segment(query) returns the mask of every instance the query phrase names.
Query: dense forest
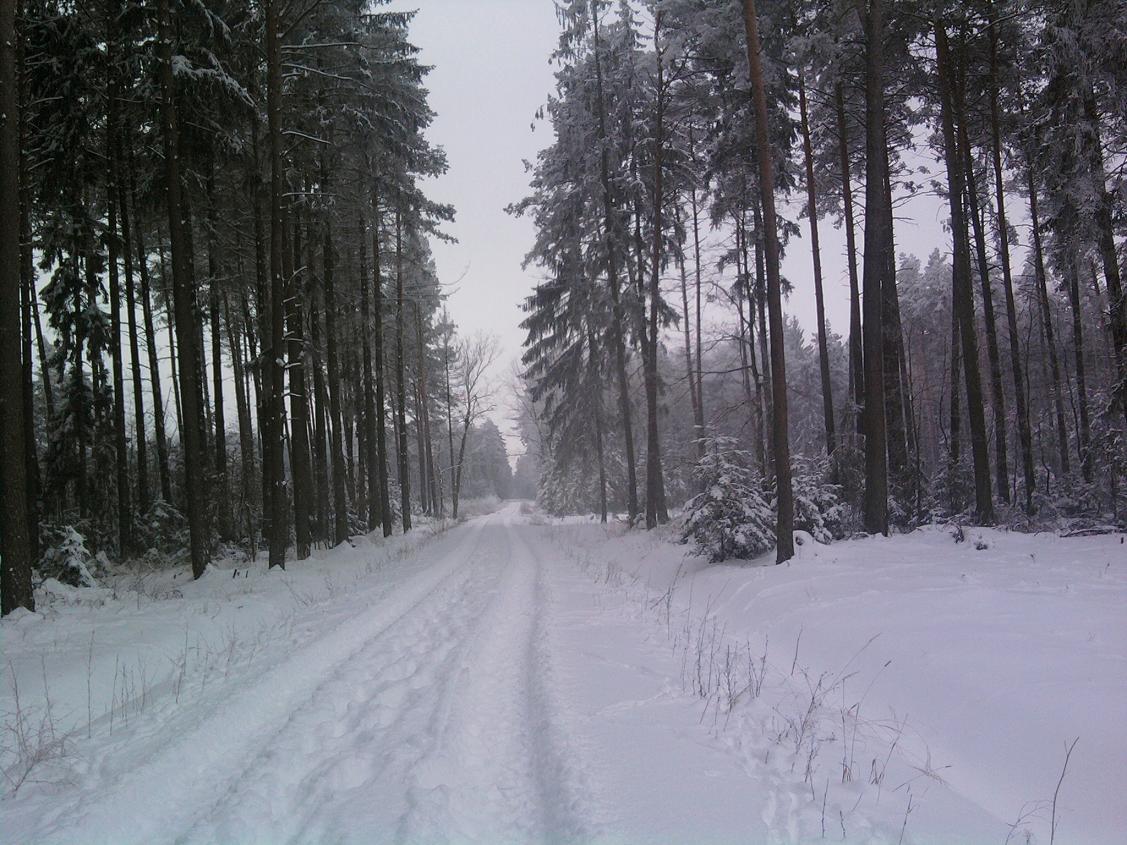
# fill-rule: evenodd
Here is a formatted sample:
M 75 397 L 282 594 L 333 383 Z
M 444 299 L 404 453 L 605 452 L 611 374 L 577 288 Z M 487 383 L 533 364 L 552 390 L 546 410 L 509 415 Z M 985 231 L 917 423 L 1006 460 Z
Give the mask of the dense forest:
M 551 144 L 529 165 L 530 193 L 508 208 L 536 231 L 525 265 L 540 278 L 525 303 L 527 341 L 516 393 L 516 426 L 527 448 L 511 472 L 495 422 L 497 342 L 458 334 L 430 250 L 455 213 L 423 189 L 447 168 L 444 151 L 428 142 L 427 71 L 409 37 L 413 14 L 365 0 L 96 0 L 0 0 L 0 221 L 0 426 L 2 437 L 3 612 L 33 605 L 33 570 L 58 566 L 75 543 L 100 560 L 188 558 L 195 578 L 219 555 L 268 553 L 271 567 L 369 531 L 411 530 L 413 515 L 457 515 L 462 495 L 536 496 L 549 512 L 624 513 L 629 523 L 655 527 L 688 501 L 687 533 L 729 525 L 743 545 L 703 544 L 717 558 L 774 548 L 787 560 L 796 527 L 821 537 L 909 528 L 938 518 L 1033 527 L 1061 516 L 1121 520 L 1127 459 L 1127 303 L 1123 291 L 1127 138 L 1127 10 L 1119 0 L 563 0 L 554 4 L 562 33 L 551 57 L 557 83 L 537 118 L 551 128 Z M 918 195 L 940 202 L 949 238 L 924 258 L 897 249 L 901 207 Z M 819 226 L 844 231 L 850 302 L 848 327 L 828 325 Z M 789 295 L 813 289 L 816 324 L 802 327 L 786 308 Z M 810 273 L 782 275 L 782 259 L 808 253 Z
M 458 514 L 460 490 L 506 494 L 508 464 L 496 430 L 481 430 L 493 405 L 488 371 L 498 352 L 488 338 L 460 337 L 448 314 L 429 248 L 455 210 L 428 199 L 421 184 L 446 169 L 445 154 L 424 137 L 431 120 L 423 66 L 408 36 L 413 13 L 387 11 L 370 2 L 113 0 L 84 3 L 2 0 L 3 115 L 0 287 L 3 454 L 3 611 L 33 606 L 32 569 L 57 563 L 76 543 L 93 558 L 171 560 L 187 553 L 196 578 L 216 555 L 267 549 L 271 567 L 372 530 L 412 529 L 412 514 Z
M 778 561 L 790 558 L 792 528 L 818 534 L 885 533 L 939 519 L 1030 527 L 1056 518 L 1123 519 L 1122 481 L 1127 465 L 1127 302 L 1123 295 L 1127 122 L 1127 7 L 1115 0 L 653 0 L 645 3 L 574 0 L 556 3 L 562 32 L 553 61 L 557 86 L 541 116 L 554 135 L 531 167 L 531 193 L 510 210 L 533 219 L 537 236 L 526 262 L 543 276 L 527 303 L 522 434 L 540 471 L 540 501 L 555 512 L 620 510 L 651 527 L 668 520 L 671 505 L 690 499 L 686 531 L 700 539 L 725 521 L 742 538 L 736 550 L 702 542 L 716 559 L 777 547 Z M 827 324 L 819 229 L 843 228 L 850 303 L 848 327 Z M 897 251 L 905 202 L 925 195 L 940 207 L 949 239 L 923 258 Z M 814 291 L 817 322 L 805 331 L 783 307 L 799 288 Z M 807 273 L 782 277 L 779 259 L 789 251 L 808 255 Z

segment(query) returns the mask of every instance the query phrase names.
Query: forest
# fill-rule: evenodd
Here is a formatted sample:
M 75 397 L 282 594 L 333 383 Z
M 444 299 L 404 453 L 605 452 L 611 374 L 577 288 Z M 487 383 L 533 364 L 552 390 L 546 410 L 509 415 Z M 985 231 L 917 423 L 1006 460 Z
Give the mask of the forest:
M 1127 161 L 1127 0 L 0 0 L 0 828 L 5 842 L 54 844 L 431 843 L 1122 843 L 1127 824 Z
M 445 154 L 424 138 L 431 120 L 423 66 L 408 36 L 412 13 L 382 10 L 366 2 L 5 2 L 3 6 L 3 339 L 3 610 L 33 606 L 32 569 L 66 575 L 76 538 L 89 559 L 175 561 L 187 553 L 195 578 L 225 552 L 267 550 L 272 568 L 372 530 L 412 529 L 412 514 L 458 513 L 460 487 L 505 495 L 507 460 L 480 426 L 493 406 L 489 369 L 498 353 L 490 337 L 462 337 L 448 314 L 429 248 L 455 209 L 428 199 L 422 182 L 446 170 Z
M 540 279 L 527 299 L 516 425 L 527 450 L 516 467 L 519 488 L 554 512 L 592 511 L 655 527 L 688 500 L 692 526 L 726 520 L 758 525 L 744 552 L 772 545 L 787 560 L 794 527 L 826 536 L 908 529 L 938 519 L 1031 526 L 1056 518 L 1121 519 L 1127 379 L 1127 310 L 1122 289 L 1125 47 L 1122 5 L 1112 2 L 776 2 L 557 2 L 561 34 L 551 60 L 557 83 L 538 116 L 553 137 L 530 167 L 530 193 L 508 208 L 535 226 L 525 266 Z M 430 251 L 455 209 L 427 198 L 425 182 L 447 168 L 444 151 L 428 142 L 427 72 L 408 36 L 412 14 L 362 2 L 24 2 L 5 2 L 3 247 L 4 611 L 32 604 L 32 568 L 64 559 L 71 532 L 109 560 L 187 553 L 196 578 L 224 550 L 267 551 L 271 567 L 373 529 L 410 531 L 413 514 L 457 513 L 463 470 L 488 440 L 490 491 L 507 495 L 509 468 L 493 421 L 497 342 L 457 333 Z M 897 209 L 918 193 L 941 202 L 950 236 L 926 261 L 897 251 Z M 819 226 L 845 230 L 850 323 L 834 331 L 826 320 Z M 797 285 L 814 288 L 817 325 L 802 327 L 784 306 Z M 791 250 L 810 254 L 810 276 L 784 278 L 779 262 Z
M 776 545 L 779 562 L 790 558 L 792 529 L 827 535 L 884 534 L 951 518 L 975 525 L 1049 526 L 1059 520 L 1122 521 L 1127 377 L 1127 306 L 1123 292 L 1127 45 L 1122 2 L 966 0 L 954 2 L 660 0 L 646 3 L 557 2 L 562 34 L 553 58 L 557 84 L 541 115 L 554 134 L 531 168 L 531 193 L 510 210 L 533 219 L 537 238 L 525 261 L 544 276 L 526 302 L 524 436 L 541 465 L 541 500 L 553 511 L 622 512 L 652 528 L 689 498 L 687 531 L 717 558 L 752 556 Z M 848 326 L 826 321 L 820 232 L 843 229 L 850 304 Z M 931 197 L 949 240 L 928 246 L 925 261 L 896 247 L 914 222 L 901 211 L 916 197 Z M 814 291 L 816 324 L 801 326 L 785 308 L 789 295 L 801 288 Z M 719 550 L 705 523 L 744 532 L 740 554 Z M 803 276 L 782 277 L 779 259 L 791 251 L 807 257 Z

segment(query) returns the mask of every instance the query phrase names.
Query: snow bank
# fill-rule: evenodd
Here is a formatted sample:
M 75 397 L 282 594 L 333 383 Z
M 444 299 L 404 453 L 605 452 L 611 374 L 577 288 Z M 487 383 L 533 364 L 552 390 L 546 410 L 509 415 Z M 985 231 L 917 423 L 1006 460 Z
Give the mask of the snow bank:
M 557 545 L 570 549 L 597 581 L 630 591 L 682 656 L 682 685 L 706 698 L 703 722 L 739 724 L 740 703 L 730 716 L 717 679 L 733 652 L 742 660 L 736 693 L 753 678 L 762 660 L 768 675 L 758 713 L 745 713 L 744 731 L 775 731 L 775 745 L 784 748 L 806 729 L 818 738 L 791 752 L 790 775 L 806 787 L 811 836 L 818 833 L 823 800 L 845 806 L 853 793 L 883 791 L 888 825 L 902 815 L 917 841 L 1020 841 L 1049 842 L 1053 797 L 1069 744 L 1079 737 L 1057 799 L 1057 841 L 1119 844 L 1127 830 L 1127 580 L 1127 548 L 1122 535 L 1075 538 L 973 529 L 957 544 L 948 528 L 933 527 L 902 536 L 869 538 L 822 546 L 805 535 L 792 563 L 775 567 L 771 556 L 738 564 L 710 565 L 670 541 L 672 532 L 647 533 L 572 524 L 554 527 Z M 908 788 L 913 792 L 913 808 L 906 814 Z M 829 824 L 840 838 L 836 813 Z

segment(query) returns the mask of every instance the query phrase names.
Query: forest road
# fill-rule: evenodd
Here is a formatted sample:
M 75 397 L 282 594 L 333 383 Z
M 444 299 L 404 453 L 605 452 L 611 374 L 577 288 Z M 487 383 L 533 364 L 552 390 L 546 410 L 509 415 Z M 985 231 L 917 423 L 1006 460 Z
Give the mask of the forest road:
M 292 843 L 537 842 L 587 841 L 592 838 L 574 793 L 572 769 L 553 741 L 550 663 L 543 637 L 544 574 L 541 559 L 524 533 L 517 504 L 453 529 L 419 552 L 428 557 L 412 575 L 352 618 L 321 632 L 254 680 L 239 679 L 220 707 L 179 728 L 164 745 L 49 833 L 44 842 Z

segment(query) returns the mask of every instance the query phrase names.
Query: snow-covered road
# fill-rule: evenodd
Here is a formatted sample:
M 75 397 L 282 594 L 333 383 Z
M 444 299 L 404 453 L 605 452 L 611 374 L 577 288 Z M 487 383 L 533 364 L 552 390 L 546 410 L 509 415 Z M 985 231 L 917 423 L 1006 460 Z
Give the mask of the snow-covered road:
M 140 843 L 534 841 L 589 839 L 585 820 L 569 787 L 568 764 L 555 746 L 542 628 L 543 574 L 539 559 L 522 538 L 512 509 L 451 531 L 428 550 L 426 565 L 343 622 L 330 617 L 324 630 L 311 631 L 303 645 L 257 676 L 236 685 L 207 712 L 195 712 L 166 726 L 162 741 L 144 755 L 127 746 L 128 767 L 103 788 L 91 791 L 47 830 L 36 831 L 35 841 Z
M 976 796 L 949 787 L 942 763 L 903 757 L 903 721 L 862 720 L 842 681 L 825 686 L 836 666 L 803 666 L 797 642 L 761 648 L 719 615 L 712 598 L 693 606 L 693 586 L 664 594 L 630 572 L 653 555 L 674 562 L 683 552 L 660 537 L 549 524 L 514 503 L 501 511 L 446 530 L 387 541 L 371 537 L 291 567 L 291 571 L 220 569 L 175 590 L 153 583 L 133 594 L 84 592 L 70 604 L 4 622 L 0 632 L 10 671 L 0 694 L 9 735 L 21 710 L 26 735 L 65 736 L 0 803 L 2 839 L 22 843 L 537 843 L 792 843 L 816 840 L 889 843 L 1005 841 L 1011 826 Z M 786 578 L 771 568 L 705 572 L 724 579 Z M 842 776 L 845 747 L 851 759 L 866 776 Z M 8 744 L 5 772 L 18 771 Z

